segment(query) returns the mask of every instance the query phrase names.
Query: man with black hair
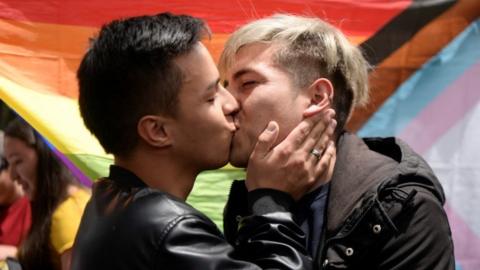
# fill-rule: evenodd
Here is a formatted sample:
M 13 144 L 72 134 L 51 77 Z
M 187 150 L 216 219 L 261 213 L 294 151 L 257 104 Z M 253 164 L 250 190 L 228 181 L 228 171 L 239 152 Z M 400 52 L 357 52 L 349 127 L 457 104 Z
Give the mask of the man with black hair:
M 221 86 L 218 71 L 211 57 L 201 40 L 210 31 L 201 20 L 188 16 L 165 13 L 159 15 L 136 17 L 114 21 L 104 26 L 84 57 L 78 70 L 80 111 L 86 126 L 97 138 L 106 151 L 114 155 L 114 165 L 110 169 L 110 175 L 97 181 L 94 186 L 91 200 L 86 208 L 74 246 L 72 269 L 255 269 L 264 268 L 287 269 L 311 269 L 311 258 L 306 254 L 304 234 L 293 221 L 289 210 L 294 200 L 299 198 L 324 174 L 334 150 L 328 142 L 333 132 L 331 122 L 333 111 L 314 106 L 305 111 L 305 118 L 277 147 L 271 148 L 278 135 L 279 126 L 271 121 L 260 136 L 251 157 L 247 176 L 249 215 L 242 219 L 237 243 L 232 246 L 226 242 L 222 234 L 211 220 L 184 202 L 199 172 L 220 167 L 227 163 L 232 139 L 236 128 L 232 115 L 239 109 L 233 96 Z M 315 149 L 318 153 L 310 154 L 311 149 Z

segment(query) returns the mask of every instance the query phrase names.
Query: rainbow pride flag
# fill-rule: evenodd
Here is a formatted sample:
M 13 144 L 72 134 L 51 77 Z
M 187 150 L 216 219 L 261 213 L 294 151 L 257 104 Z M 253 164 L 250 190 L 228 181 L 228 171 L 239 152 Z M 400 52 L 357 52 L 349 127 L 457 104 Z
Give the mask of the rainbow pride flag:
M 427 159 L 441 180 L 447 194 L 447 210 L 452 227 L 458 269 L 472 270 L 480 269 L 480 210 L 480 127 L 480 1 L 474 0 L 390 0 L 319 0 L 315 1 L 275 0 L 213 0 L 206 2 L 179 0 L 156 1 L 148 0 L 63 1 L 59 0 L 0 0 L 0 98 L 39 131 L 83 183 L 88 186 L 98 177 L 106 174 L 113 157 L 104 153 L 95 138 L 85 129 L 79 114 L 77 102 L 78 93 L 75 73 L 81 59 L 88 46 L 88 39 L 95 35 L 101 25 L 115 18 L 163 12 L 184 13 L 206 19 L 214 34 L 206 45 L 217 60 L 228 35 L 242 24 L 280 11 L 321 17 L 340 28 L 352 41 L 363 49 L 369 61 L 375 68 L 370 75 L 372 102 L 368 107 L 355 112 L 347 127 L 363 136 L 400 136 Z M 245 176 L 242 170 L 228 166 L 219 170 L 201 173 L 188 201 L 209 215 L 221 228 L 221 214 L 231 180 Z

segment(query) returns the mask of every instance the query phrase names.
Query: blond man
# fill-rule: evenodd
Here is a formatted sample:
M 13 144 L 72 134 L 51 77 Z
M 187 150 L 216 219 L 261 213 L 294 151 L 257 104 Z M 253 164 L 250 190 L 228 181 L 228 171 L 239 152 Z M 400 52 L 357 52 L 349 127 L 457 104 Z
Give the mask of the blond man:
M 359 49 L 352 45 L 339 30 L 320 19 L 288 15 L 276 15 L 246 24 L 231 35 L 221 56 L 219 69 L 225 85 L 239 103 L 239 110 L 235 116 L 237 131 L 233 139 L 229 162 L 237 166 L 248 167 L 248 158 L 255 145 L 255 139 L 269 120 L 275 120 L 281 128 L 277 139 L 279 143 L 301 121 L 311 105 L 335 109 L 338 124 L 335 129 L 336 161 L 331 163 L 322 180 L 296 204 L 293 211 L 296 221 L 307 235 L 308 249 L 318 269 L 454 269 L 453 246 L 448 222 L 443 206 L 445 199 L 441 185 L 427 163 L 404 143 L 395 138 L 372 138 L 362 139 L 346 131 L 345 126 L 355 107 L 366 104 L 368 100 L 368 64 Z M 225 213 L 224 230 L 228 241 L 235 243 L 238 217 L 245 216 L 245 185 L 238 180 L 233 185 Z M 311 155 L 319 156 L 323 149 L 312 149 Z

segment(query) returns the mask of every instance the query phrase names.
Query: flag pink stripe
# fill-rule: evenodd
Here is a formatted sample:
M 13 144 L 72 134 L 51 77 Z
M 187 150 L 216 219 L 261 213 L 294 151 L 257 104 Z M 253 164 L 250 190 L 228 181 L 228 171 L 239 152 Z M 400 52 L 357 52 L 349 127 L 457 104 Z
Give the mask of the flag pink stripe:
M 480 258 L 478 255 L 480 248 L 480 237 L 475 234 L 463 220 L 462 218 L 455 213 L 453 209 L 446 205 L 445 207 L 452 231 L 452 235 L 455 243 L 454 249 L 456 262 L 461 262 L 462 270 L 476 270 L 480 269 Z
M 466 114 L 469 110 L 477 104 L 480 98 L 480 92 L 478 88 L 480 84 L 480 61 L 478 61 L 453 83 L 445 89 L 441 95 L 434 100 L 414 119 L 406 126 L 399 136 L 406 141 L 417 151 L 422 155 L 434 144 L 437 139 L 441 136 Z

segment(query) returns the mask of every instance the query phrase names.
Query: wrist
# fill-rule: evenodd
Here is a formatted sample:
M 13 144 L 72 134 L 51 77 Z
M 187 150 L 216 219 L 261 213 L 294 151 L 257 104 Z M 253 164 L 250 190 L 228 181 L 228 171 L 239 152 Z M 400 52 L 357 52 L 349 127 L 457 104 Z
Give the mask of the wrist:
M 250 212 L 255 215 L 262 215 L 274 212 L 289 212 L 294 202 L 293 198 L 289 194 L 282 191 L 273 189 L 265 188 L 259 188 L 248 192 L 247 196 L 248 202 L 248 208 Z

